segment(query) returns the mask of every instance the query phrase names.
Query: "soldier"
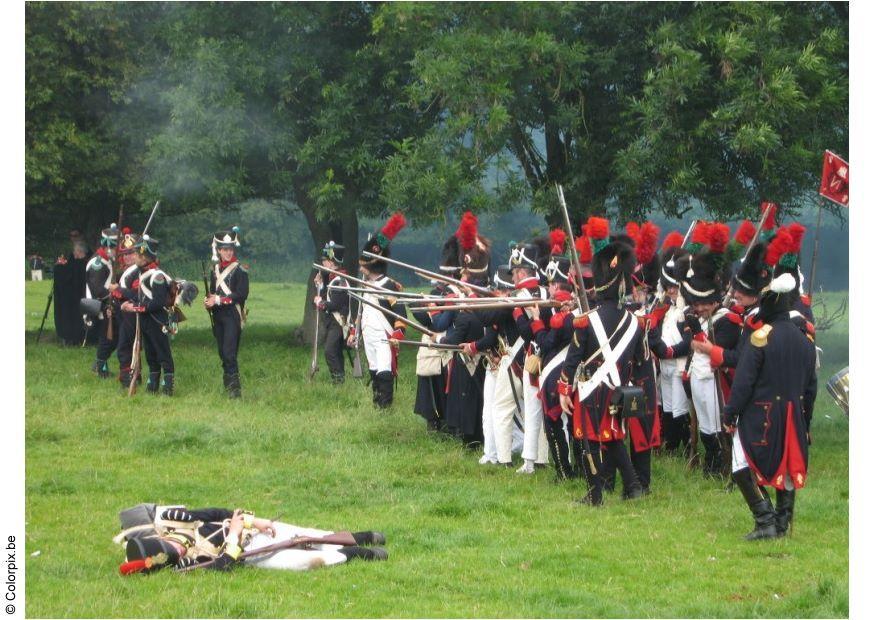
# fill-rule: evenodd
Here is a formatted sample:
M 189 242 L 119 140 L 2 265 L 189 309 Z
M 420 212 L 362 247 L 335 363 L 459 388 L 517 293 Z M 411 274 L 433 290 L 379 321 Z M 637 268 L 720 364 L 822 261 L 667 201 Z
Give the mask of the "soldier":
M 590 447 L 586 455 L 586 465 L 583 469 L 589 487 L 587 495 L 579 502 L 596 506 L 603 504 L 602 494 L 605 474 L 611 463 L 619 469 L 623 483 L 623 500 L 642 497 L 643 491 L 623 442 L 626 435 L 624 417 L 633 413 L 643 395 L 637 395 L 627 388 L 632 376 L 633 364 L 644 360 L 644 333 L 637 319 L 625 308 L 622 300 L 632 288 L 632 272 L 635 266 L 634 249 L 618 239 L 610 239 L 608 220 L 591 216 L 586 226 L 593 252 L 592 268 L 595 291 L 599 302 L 595 310 L 573 320 L 573 338 L 564 362 L 558 385 L 562 410 L 573 417 L 573 438 Z M 578 382 L 578 367 L 583 371 L 583 381 Z M 595 475 L 590 468 L 595 465 L 597 469 Z
M 134 253 L 137 269 L 136 278 L 131 284 L 132 288 L 121 288 L 122 294 L 126 300 L 121 306 L 122 312 L 140 314 L 140 330 L 149 372 L 146 391 L 156 394 L 161 390 L 166 396 L 172 396 L 174 389 L 174 366 L 169 339 L 170 319 L 168 308 L 172 306 L 171 289 L 171 279 L 159 267 L 157 253 L 158 240 L 144 234 L 135 247 Z
M 345 379 L 344 349 L 350 325 L 350 305 L 348 293 L 342 289 L 348 287 L 347 281 L 342 277 L 333 275 L 326 285 L 321 272 L 316 274 L 317 294 L 314 298 L 314 304 L 322 314 L 320 322 L 324 331 L 324 355 L 334 384 L 342 384 Z M 322 266 L 343 273 L 347 273 L 343 268 L 344 247 L 330 240 L 323 248 L 321 259 Z
M 119 232 L 115 223 L 101 232 L 100 247 L 86 266 L 86 298 L 100 300 L 100 313 L 92 320 L 96 322 L 98 341 L 95 360 L 91 368 L 101 379 L 110 377 L 108 360 L 116 347 L 118 339 L 118 317 L 113 306 L 111 293 L 114 282 L 114 264 Z
M 733 437 L 732 478 L 738 485 L 754 517 L 756 528 L 745 537 L 750 540 L 782 536 L 788 533 L 792 521 L 796 490 L 806 485 L 810 427 L 817 390 L 816 355 L 812 338 L 791 321 L 789 315 L 799 283 L 792 270 L 774 278 L 763 291 L 758 316 L 764 325 L 750 335 L 750 345 L 743 349 L 737 366 L 731 395 L 724 411 L 723 424 Z M 788 248 L 781 247 L 780 234 L 768 246 L 764 263 L 772 269 Z M 759 485 L 774 486 L 777 491 L 776 507 L 772 507 L 767 495 L 762 494 Z
M 387 408 L 392 404 L 394 392 L 394 378 L 397 373 L 397 350 L 386 339 L 403 339 L 406 325 L 388 314 L 365 303 L 361 315 L 361 333 L 370 372 L 374 404 L 380 408 Z M 369 237 L 364 247 L 364 251 L 388 258 L 391 241 L 407 223 L 402 213 L 395 213 L 378 233 Z M 387 291 L 402 291 L 401 285 L 386 275 L 386 262 L 362 254 L 359 259 L 360 269 L 364 279 L 374 285 Z M 362 297 L 387 310 L 406 318 L 406 310 L 393 299 L 366 293 Z M 348 338 L 347 346 L 354 347 L 355 327 L 353 327 Z M 358 308 L 354 304 L 354 310 L 358 313 Z
M 443 344 L 464 344 L 465 350 L 454 353 L 448 368 L 446 409 L 448 427 L 456 429 L 466 448 L 480 448 L 484 442 L 482 416 L 483 408 L 485 367 L 482 362 L 483 354 L 476 349 L 476 343 L 484 338 L 484 314 L 473 310 L 463 310 L 455 313 L 451 325 L 437 341 Z M 479 235 L 477 229 L 477 219 L 469 210 L 463 216 L 455 235 L 458 240 L 460 275 L 463 280 L 479 286 L 485 286 L 489 268 L 490 246 L 489 240 Z M 474 293 L 469 292 L 463 287 L 466 297 L 477 297 Z
M 147 574 L 166 567 L 182 570 L 202 565 L 213 570 L 229 570 L 234 566 L 245 565 L 271 569 L 304 570 L 339 564 L 355 558 L 367 560 L 385 560 L 388 556 L 384 548 L 367 546 L 385 543 L 385 535 L 376 531 L 350 532 L 335 532 L 301 527 L 256 517 L 249 511 L 214 508 L 190 510 L 183 507 L 164 508 L 156 517 L 153 533 L 145 535 L 124 532 L 116 538 L 126 543 L 126 562 L 120 566 L 121 574 L 128 575 L 140 573 Z M 259 555 L 252 552 L 300 537 L 307 543 L 298 548 L 289 547 Z M 246 557 L 243 552 L 254 555 Z
M 516 472 L 520 474 L 533 474 L 536 466 L 545 467 L 549 456 L 549 449 L 544 428 L 542 403 L 538 395 L 540 388 L 538 376 L 540 369 L 540 351 L 534 336 L 538 329 L 548 324 L 553 314 L 549 308 L 532 306 L 524 308 L 514 308 L 513 313 L 519 334 L 525 344 L 526 357 L 523 366 L 523 405 L 524 417 L 522 465 Z M 551 245 L 548 238 L 542 237 L 517 247 L 511 255 L 511 265 L 517 290 L 516 299 L 548 299 L 549 293 L 542 283 L 545 279 L 543 271 L 550 259 Z
M 223 370 L 223 385 L 230 398 L 241 398 L 241 384 L 237 358 L 242 330 L 245 320 L 245 304 L 249 291 L 249 279 L 247 271 L 239 262 L 236 251 L 240 246 L 238 226 L 234 226 L 230 230 L 217 232 L 212 239 L 213 268 L 204 305 L 213 316 L 213 334 L 216 339 Z
M 128 388 L 132 379 L 132 371 L 133 346 L 136 334 L 136 323 L 134 313 L 122 312 L 121 306 L 125 298 L 122 291 L 135 291 L 135 281 L 138 287 L 139 270 L 136 263 L 135 250 L 140 241 L 140 236 L 131 232 L 130 228 L 124 227 L 118 246 L 118 251 L 123 271 L 116 284 L 110 284 L 114 314 L 118 317 L 118 335 L 116 352 L 119 364 L 119 380 L 123 388 Z M 139 371 L 137 377 L 133 377 L 134 380 L 140 381 Z
M 689 444 L 690 436 L 689 401 L 682 381 L 683 367 L 676 358 L 659 356 L 659 351 L 676 346 L 683 341 L 681 333 L 687 305 L 679 292 L 680 279 L 679 271 L 688 269 L 689 253 L 682 248 L 683 236 L 677 232 L 671 232 L 663 242 L 661 253 L 660 283 L 666 308 L 661 317 L 653 321 L 648 337 L 652 352 L 658 357 L 660 376 L 660 392 L 662 404 L 662 426 L 664 430 L 664 448 L 671 453 L 684 448 Z

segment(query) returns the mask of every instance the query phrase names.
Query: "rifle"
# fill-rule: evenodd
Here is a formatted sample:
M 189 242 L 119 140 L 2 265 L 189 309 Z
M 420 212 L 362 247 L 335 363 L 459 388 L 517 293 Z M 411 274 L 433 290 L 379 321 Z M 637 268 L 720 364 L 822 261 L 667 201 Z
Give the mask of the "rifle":
M 354 326 L 355 332 L 354 340 L 353 377 L 356 378 L 361 378 L 363 375 L 359 350 L 360 341 L 361 321 L 363 306 L 360 302 Z
M 291 539 L 256 549 L 245 551 L 239 556 L 238 561 L 253 557 L 268 554 L 273 554 L 283 550 L 299 547 L 308 547 L 317 544 L 324 544 L 346 546 L 353 546 L 357 543 L 350 532 L 336 532 L 322 537 L 298 536 Z M 196 569 L 207 568 L 215 564 L 218 559 L 213 559 L 179 569 L 179 572 L 189 572 Z
M 131 374 L 128 392 L 129 397 L 133 396 L 136 392 L 137 381 L 141 366 L 140 354 L 141 350 L 141 336 L 140 313 L 136 313 L 136 320 L 135 337 L 132 349 L 132 361 L 130 370 Z
M 205 295 L 209 296 L 210 293 L 209 284 L 205 263 L 202 259 L 201 263 L 202 269 L 202 273 L 204 284 Z M 214 328 L 214 317 L 211 308 L 204 307 L 210 317 L 211 328 Z
M 364 251 L 362 254 L 367 257 L 381 260 L 393 265 L 399 266 L 411 270 L 424 279 L 434 280 L 448 284 L 452 284 L 472 290 L 484 296 L 493 297 L 497 296 L 496 292 L 490 289 L 482 287 L 463 281 L 418 267 L 393 259 Z
M 117 284 L 122 272 L 121 265 L 117 264 L 119 256 L 118 251 L 124 214 L 124 206 L 120 204 L 116 226 L 118 231 L 116 241 L 116 248 L 113 255 L 113 259 L 110 265 L 114 265 L 112 278 L 112 282 Z M 110 295 L 104 313 L 107 324 L 106 336 L 109 341 L 113 340 L 113 327 L 112 323 L 113 315 L 113 303 Z
M 160 200 L 158 200 L 154 206 L 149 218 L 144 228 L 142 235 L 144 236 L 146 235 L 160 204 Z
M 722 419 L 725 402 L 721 384 L 721 375 L 719 367 L 713 370 L 718 412 L 718 431 L 717 436 L 722 458 L 721 473 L 724 477 L 728 477 L 731 473 L 732 444 L 728 434 L 723 430 Z M 708 330 L 711 343 L 715 342 L 712 317 L 708 317 Z
M 489 303 L 467 303 L 469 300 L 464 299 L 459 303 L 450 303 L 456 300 L 451 299 L 447 299 L 447 305 L 437 305 L 434 309 L 442 311 L 488 310 L 495 309 L 509 309 L 531 307 L 533 306 L 541 308 L 546 307 L 559 307 L 562 303 L 556 300 L 542 299 L 517 299 L 500 302 L 489 300 Z
M 42 319 L 37 335 L 36 342 L 39 343 L 44 326 L 50 307 L 52 303 L 54 291 L 52 287 L 48 296 L 47 301 L 46 307 Z
M 318 366 L 318 349 L 319 327 L 319 321 L 321 312 L 318 307 L 315 310 L 316 314 L 313 338 L 313 348 L 310 368 L 309 372 L 308 381 L 312 382 L 314 376 L 319 369 Z
M 412 340 L 403 340 L 397 340 L 398 344 L 402 344 L 416 347 L 447 351 L 460 351 L 463 349 L 462 345 L 430 343 Z M 387 339 L 380 342 L 389 342 Z
M 383 307 L 376 303 L 371 302 L 358 295 L 350 293 L 350 296 L 356 299 L 361 303 L 368 305 L 382 312 L 412 328 L 433 337 L 437 334 L 436 333 L 415 322 L 408 319 Z
M 570 223 L 570 219 L 561 184 L 557 183 L 556 188 L 566 227 L 568 234 L 567 241 L 569 245 L 573 265 L 575 269 L 575 277 L 577 282 L 577 286 L 575 290 L 579 307 L 582 313 L 586 313 L 590 311 L 583 278 L 582 269 L 576 249 L 574 245 L 574 233 Z

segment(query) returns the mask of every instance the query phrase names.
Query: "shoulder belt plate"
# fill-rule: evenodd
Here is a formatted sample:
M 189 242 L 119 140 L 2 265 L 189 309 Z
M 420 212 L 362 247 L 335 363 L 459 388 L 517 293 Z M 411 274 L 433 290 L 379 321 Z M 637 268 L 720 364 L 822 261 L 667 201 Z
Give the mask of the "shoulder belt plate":
M 757 347 L 762 347 L 766 346 L 769 335 L 772 330 L 772 326 L 767 324 L 758 329 L 752 333 L 751 338 L 751 344 Z

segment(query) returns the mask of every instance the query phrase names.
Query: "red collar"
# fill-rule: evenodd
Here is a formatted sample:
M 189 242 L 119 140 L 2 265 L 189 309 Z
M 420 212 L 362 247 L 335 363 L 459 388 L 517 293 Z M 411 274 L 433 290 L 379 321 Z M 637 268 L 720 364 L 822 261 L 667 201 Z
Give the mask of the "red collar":
M 220 260 L 220 268 L 223 269 L 225 268 L 232 263 L 236 261 L 236 256 L 229 261 Z
M 570 301 L 572 298 L 572 294 L 568 291 L 563 290 L 559 290 L 552 296 L 554 300 L 562 302 L 566 301 Z
M 539 286 L 540 282 L 539 278 L 536 276 L 530 276 L 521 281 L 515 285 L 515 289 L 530 289 L 535 288 Z
M 111 259 L 106 248 L 102 247 L 101 247 L 97 249 L 96 254 L 105 260 L 110 261 Z
M 157 260 L 150 263 L 146 266 L 146 270 L 150 270 L 157 269 L 160 267 Z

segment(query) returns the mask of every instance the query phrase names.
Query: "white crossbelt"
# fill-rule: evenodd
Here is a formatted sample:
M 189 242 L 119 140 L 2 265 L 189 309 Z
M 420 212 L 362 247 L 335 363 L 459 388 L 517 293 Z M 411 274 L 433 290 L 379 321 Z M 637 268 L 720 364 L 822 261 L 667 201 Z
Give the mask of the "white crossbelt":
M 616 347 L 612 349 L 600 319 L 597 313 L 590 314 L 590 323 L 598 341 L 604 361 L 588 380 L 578 383 L 579 400 L 583 402 L 599 385 L 603 383 L 610 388 L 620 387 L 621 382 L 617 366 L 617 362 L 628 346 L 637 332 L 637 322 L 627 310 L 618 325 L 618 331 L 623 322 L 630 318 L 630 323 L 623 334 Z
M 226 284 L 226 280 L 239 264 L 238 261 L 232 261 L 221 273 L 219 270 L 219 264 L 215 265 L 216 286 L 215 288 L 218 292 L 219 288 L 227 296 L 231 295 L 231 288 Z

